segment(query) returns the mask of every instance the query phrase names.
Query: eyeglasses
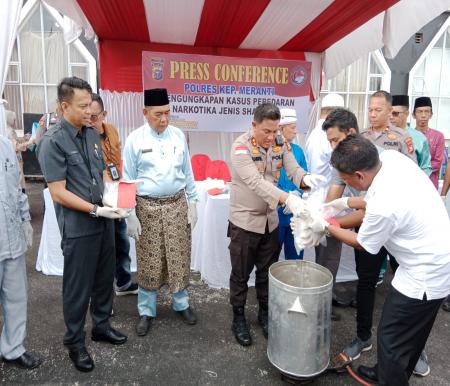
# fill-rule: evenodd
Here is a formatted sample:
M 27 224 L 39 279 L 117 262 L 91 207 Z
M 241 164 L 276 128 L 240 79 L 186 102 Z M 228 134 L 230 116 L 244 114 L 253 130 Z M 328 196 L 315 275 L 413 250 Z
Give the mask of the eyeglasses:
M 103 110 L 97 114 L 92 114 L 90 117 L 90 118 L 92 122 L 96 122 L 100 117 L 100 116 L 103 112 L 105 110 Z
M 407 113 L 404 111 L 392 111 L 391 113 L 393 117 L 397 117 L 402 113 Z

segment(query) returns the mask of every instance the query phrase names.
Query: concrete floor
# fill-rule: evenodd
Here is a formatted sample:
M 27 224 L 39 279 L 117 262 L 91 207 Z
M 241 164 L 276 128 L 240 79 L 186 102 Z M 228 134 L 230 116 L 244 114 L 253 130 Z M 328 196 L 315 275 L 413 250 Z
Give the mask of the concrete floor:
M 159 298 L 158 316 L 149 334 L 142 338 L 137 337 L 134 331 L 137 315 L 135 296 L 116 298 L 114 308 L 116 316 L 112 320 L 112 325 L 128 335 L 128 341 L 125 345 L 116 347 L 103 343 L 95 343 L 87 339 L 87 347 L 94 359 L 96 367 L 93 372 L 85 374 L 75 370 L 61 341 L 65 330 L 62 314 L 61 297 L 62 277 L 44 276 L 34 269 L 40 237 L 43 216 L 42 183 L 28 183 L 28 190 L 35 233 L 33 249 L 28 253 L 27 260 L 29 287 L 27 349 L 40 355 L 44 361 L 40 368 L 30 371 L 22 370 L 0 363 L 0 382 L 5 384 L 94 385 L 284 385 L 279 373 L 269 362 L 266 355 L 266 342 L 256 321 L 257 310 L 254 289 L 250 290 L 247 311 L 255 344 L 247 348 L 237 345 L 230 331 L 231 311 L 228 302 L 228 291 L 212 289 L 201 282 L 198 274 L 192 274 L 191 304 L 197 312 L 199 320 L 197 326 L 186 326 L 170 309 L 170 298 L 164 291 Z M 450 314 L 440 311 L 427 345 L 427 351 L 431 365 L 431 374 L 425 378 L 411 377 L 410 385 L 450 386 Z M 343 319 L 332 324 L 332 354 L 338 353 L 355 335 L 355 310 L 351 308 L 337 309 Z M 315 380 L 312 385 L 357 385 L 347 374 L 327 373 Z M 379 320 L 382 305 L 391 277 L 377 291 L 375 323 Z M 355 365 L 363 364 L 371 365 L 375 362 L 376 348 L 374 344 L 374 349 L 362 355 Z M 343 297 L 350 297 L 354 291 L 354 283 L 340 284 L 338 289 Z M 86 330 L 89 338 L 90 324 L 88 320 Z

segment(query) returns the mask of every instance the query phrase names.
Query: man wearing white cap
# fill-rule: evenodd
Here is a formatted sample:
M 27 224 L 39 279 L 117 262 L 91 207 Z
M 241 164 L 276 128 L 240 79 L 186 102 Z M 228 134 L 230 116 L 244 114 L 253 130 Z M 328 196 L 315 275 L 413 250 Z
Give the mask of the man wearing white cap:
M 319 174 L 325 177 L 328 183 L 331 181 L 331 174 L 332 168 L 330 162 L 332 150 L 325 133 L 322 129 L 322 125 L 329 113 L 339 107 L 344 107 L 345 104 L 342 96 L 338 94 L 328 94 L 322 99 L 320 117 L 315 128 L 311 132 L 307 139 L 305 148 L 309 169 L 312 174 Z
M 308 171 L 305 155 L 302 148 L 299 145 L 292 143 L 296 135 L 296 126 L 297 118 L 295 109 L 286 108 L 284 109 L 280 109 L 281 117 L 279 125 L 282 134 L 285 140 L 289 142 L 292 149 L 292 152 L 298 164 L 306 171 Z M 297 252 L 294 245 L 294 240 L 290 225 L 290 220 L 293 214 L 284 214 L 284 207 L 278 207 L 279 223 L 279 237 L 280 249 L 284 244 L 284 251 L 285 259 L 289 260 L 294 259 L 303 259 L 303 250 L 298 253 Z M 296 192 L 302 195 L 304 190 L 299 189 L 288 177 L 283 166 L 280 172 L 280 177 L 278 181 L 278 188 L 286 192 Z

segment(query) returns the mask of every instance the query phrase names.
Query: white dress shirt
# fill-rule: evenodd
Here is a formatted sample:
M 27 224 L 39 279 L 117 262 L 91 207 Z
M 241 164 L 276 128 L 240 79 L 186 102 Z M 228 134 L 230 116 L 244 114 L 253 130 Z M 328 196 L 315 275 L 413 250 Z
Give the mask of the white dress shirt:
M 174 195 L 184 188 L 189 201 L 197 201 L 198 197 L 195 185 L 187 143 L 184 134 L 180 129 L 169 125 L 160 135 L 146 123 L 146 124 L 130 133 L 126 140 L 123 155 L 123 180 L 143 180 L 142 184 L 137 184 L 137 195 L 157 197 Z
M 310 134 L 306 142 L 305 151 L 308 164 L 308 169 L 311 174 L 318 174 L 324 176 L 327 180 L 327 184 L 330 183 L 332 175 L 332 167 L 330 163 L 332 149 L 325 133 L 322 127 L 324 119 L 320 119 L 315 127 Z
M 439 194 L 430 180 L 413 161 L 397 151 L 386 150 L 379 156 L 382 164 L 369 189 L 365 198 L 367 204 L 365 216 L 357 237 L 359 244 L 370 253 L 375 254 L 384 246 L 396 259 L 399 265 L 392 283 L 393 287 L 405 296 L 416 299 L 423 299 L 425 293 L 428 300 L 444 298 L 450 293 L 450 244 L 448 240 L 450 233 L 450 221 L 445 207 Z

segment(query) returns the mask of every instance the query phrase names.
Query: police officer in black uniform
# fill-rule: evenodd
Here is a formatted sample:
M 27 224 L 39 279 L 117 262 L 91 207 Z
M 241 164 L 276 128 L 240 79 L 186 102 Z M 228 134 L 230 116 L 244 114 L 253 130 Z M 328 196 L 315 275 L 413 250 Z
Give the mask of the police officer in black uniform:
M 64 343 L 69 350 L 69 356 L 78 370 L 86 372 L 94 369 L 94 363 L 85 347 L 85 338 L 84 325 L 89 302 L 92 318 L 92 341 L 104 341 L 114 344 L 124 344 L 128 338 L 110 326 L 109 317 L 112 309 L 115 262 L 114 231 L 113 219 L 126 217 L 126 210 L 102 206 L 104 167 L 99 136 L 95 129 L 87 126 L 90 120 L 91 88 L 87 81 L 74 77 L 63 79 L 58 86 L 58 100 L 62 113 L 62 119 L 44 135 L 37 148 L 38 159 L 52 197 L 62 238 L 62 247 L 64 258 L 63 291 L 63 312 L 67 331 L 64 337 Z

